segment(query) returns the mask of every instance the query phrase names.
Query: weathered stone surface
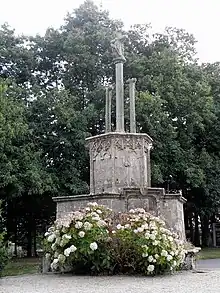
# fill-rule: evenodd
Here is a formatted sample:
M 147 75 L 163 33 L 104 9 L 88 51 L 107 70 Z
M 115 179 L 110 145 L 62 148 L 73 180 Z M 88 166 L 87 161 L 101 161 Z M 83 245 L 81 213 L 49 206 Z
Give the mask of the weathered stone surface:
M 107 193 L 120 194 L 125 187 L 132 187 L 145 188 L 150 186 L 150 180 L 151 176 L 150 171 L 150 151 L 152 144 L 152 139 L 146 134 L 116 133 L 107 133 L 102 135 L 87 138 L 87 143 L 89 147 L 90 157 L 90 193 L 93 194 Z
M 62 197 L 57 197 L 53 199 L 57 202 L 57 218 L 61 218 L 66 214 L 84 207 L 90 202 L 96 202 L 99 204 L 107 206 L 115 212 L 126 212 L 132 209 L 139 208 L 143 208 L 147 211 L 156 216 L 160 216 L 166 223 L 168 227 L 178 234 L 182 240 L 185 240 L 185 233 L 183 211 L 183 203 L 186 201 L 179 195 L 165 195 L 163 188 L 147 188 L 142 190 L 138 188 L 125 188 L 121 194 L 107 194 L 85 195 Z
M 135 104 L 135 84 L 137 80 L 136 78 L 132 78 L 127 81 L 129 84 L 129 92 L 130 108 L 130 132 L 132 133 L 136 133 L 136 121 Z
M 185 240 L 185 232 L 184 217 L 183 204 L 187 201 L 179 194 L 169 194 L 162 198 L 161 197 L 160 204 L 160 210 L 161 216 L 166 223 L 167 223 L 168 227 L 178 234 L 179 234 L 180 238 Z

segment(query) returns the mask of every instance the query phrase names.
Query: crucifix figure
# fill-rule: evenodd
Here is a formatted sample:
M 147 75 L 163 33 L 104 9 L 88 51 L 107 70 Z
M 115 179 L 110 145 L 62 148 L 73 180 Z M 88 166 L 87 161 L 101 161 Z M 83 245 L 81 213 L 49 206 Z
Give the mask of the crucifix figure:
M 126 61 L 125 57 L 124 56 L 124 46 L 123 44 L 124 36 L 123 36 L 119 33 L 117 33 L 117 35 L 115 39 L 111 41 L 111 45 L 113 53 L 113 56 L 115 60 L 120 60 L 124 62 Z

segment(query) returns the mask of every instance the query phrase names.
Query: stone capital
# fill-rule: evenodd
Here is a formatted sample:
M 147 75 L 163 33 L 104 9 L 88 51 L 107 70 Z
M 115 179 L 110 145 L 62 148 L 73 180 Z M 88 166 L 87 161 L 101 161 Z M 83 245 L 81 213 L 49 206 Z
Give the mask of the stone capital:
M 132 83 L 136 83 L 137 79 L 135 78 L 131 78 L 127 80 L 127 83 L 130 83 L 128 84 Z
M 126 59 L 121 57 L 118 57 L 113 59 L 114 64 L 123 63 L 125 63 Z

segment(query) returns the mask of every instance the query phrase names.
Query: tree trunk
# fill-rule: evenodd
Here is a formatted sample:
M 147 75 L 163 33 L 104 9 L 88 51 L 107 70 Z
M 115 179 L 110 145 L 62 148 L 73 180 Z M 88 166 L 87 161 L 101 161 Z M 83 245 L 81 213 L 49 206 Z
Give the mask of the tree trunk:
M 17 216 L 15 216 L 14 223 L 14 235 L 15 249 L 14 253 L 16 257 L 18 256 L 17 249 L 18 244 L 17 246 L 18 242 L 17 244 L 18 241 L 18 239 L 17 235 L 18 237 L 17 232 L 18 232 L 17 229 Z
M 198 215 L 196 211 L 194 215 L 195 223 L 195 228 L 194 241 L 194 245 L 196 246 L 200 246 L 200 239 L 199 230 L 199 226 Z
M 201 221 L 202 226 L 201 224 L 202 230 L 202 246 L 204 247 L 208 247 L 209 245 L 209 238 L 210 234 L 209 227 L 209 220 L 208 216 L 204 215 L 206 216 L 204 216 L 201 218 L 202 222 Z
M 37 257 L 37 237 L 36 233 L 37 235 L 36 230 L 36 221 L 34 221 L 33 226 L 33 237 L 34 251 L 34 256 Z
M 28 216 L 27 235 L 27 257 L 32 257 L 32 214 L 31 212 Z
M 194 233 L 193 220 L 193 216 L 191 212 L 189 215 L 189 223 L 190 237 L 190 242 L 194 243 L 192 242 L 194 242 Z

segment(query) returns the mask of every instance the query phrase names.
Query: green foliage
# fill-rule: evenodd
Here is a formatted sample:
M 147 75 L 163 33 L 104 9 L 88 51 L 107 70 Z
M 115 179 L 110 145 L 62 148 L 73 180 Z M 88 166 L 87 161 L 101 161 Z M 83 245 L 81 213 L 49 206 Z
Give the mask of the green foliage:
M 8 261 L 8 255 L 4 239 L 5 233 L 0 230 L 0 276 L 2 272 Z M 0 220 L 2 220 L 1 215 L 1 209 L 0 212 Z M 1 207 L 1 203 L 0 201 L 0 205 Z
M 7 24 L 0 27 L 0 190 L 0 195 L 6 208 L 4 216 L 8 218 L 7 227 L 10 237 L 17 237 L 14 222 L 20 222 L 23 230 L 37 222 L 37 229 L 41 229 L 49 221 L 55 209 L 50 207 L 52 195 L 67 195 L 88 193 L 89 179 L 89 159 L 84 140 L 86 136 L 104 133 L 104 86 L 107 82 L 114 83 L 114 66 L 112 60 L 110 42 L 119 29 L 125 36 L 125 48 L 126 62 L 124 66 L 124 78 L 137 77 L 137 94 L 136 101 L 138 130 L 149 134 L 154 140 L 151 159 L 152 165 L 152 185 L 167 188 L 168 178 L 172 175 L 174 189 L 181 189 L 188 202 L 186 211 L 189 218 L 199 215 L 202 220 L 206 218 L 211 219 L 216 212 L 220 201 L 219 167 L 220 163 L 220 110 L 219 106 L 220 82 L 220 68 L 219 63 L 200 65 L 195 57 L 195 37 L 180 28 L 166 28 L 164 33 L 151 35 L 150 26 L 137 24 L 124 32 L 122 22 L 110 18 L 109 13 L 100 9 L 90 1 L 87 1 L 65 17 L 64 24 L 58 29 L 49 28 L 44 36 L 17 36 Z M 126 120 L 124 125 L 129 126 L 127 90 L 125 90 Z M 116 122 L 114 113 L 111 121 Z M 28 233 L 29 238 L 36 233 Z M 16 210 L 17 205 L 22 212 Z

